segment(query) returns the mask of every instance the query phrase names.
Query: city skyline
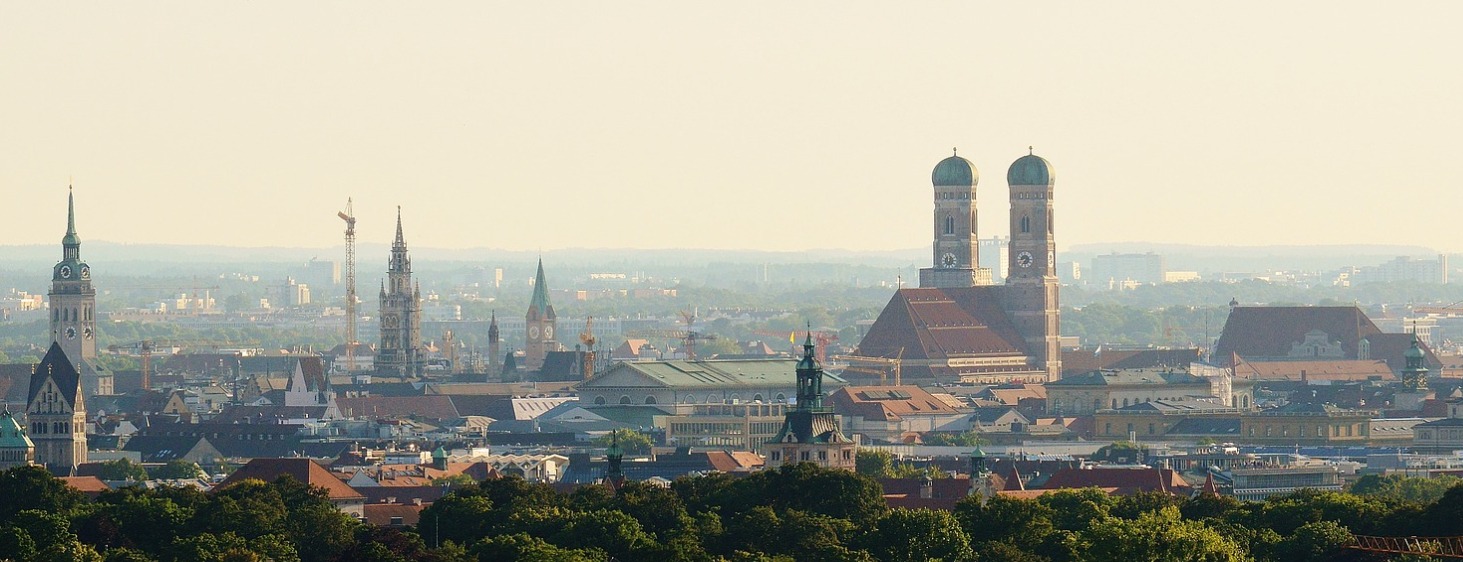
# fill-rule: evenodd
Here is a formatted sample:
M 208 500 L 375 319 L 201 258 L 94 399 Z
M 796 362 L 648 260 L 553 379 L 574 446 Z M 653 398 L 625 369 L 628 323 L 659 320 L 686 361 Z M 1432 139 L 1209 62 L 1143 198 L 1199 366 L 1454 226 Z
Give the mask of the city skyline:
M 979 168 L 980 236 L 1006 231 L 1006 167 L 1031 147 L 1054 164 L 1062 246 L 1141 240 L 1193 244 L 1403 244 L 1463 251 L 1438 225 L 1463 198 L 1446 140 L 1463 122 L 1457 103 L 1463 79 L 1443 70 L 1459 45 L 1448 24 L 1460 9 L 1450 4 L 1413 4 L 1415 11 L 1348 3 L 1317 13 L 1298 6 L 1270 6 L 1264 19 L 1231 7 L 983 6 L 783 6 L 745 13 L 719 7 L 640 4 L 560 6 L 449 4 L 426 10 L 380 4 L 294 5 L 7 6 L 0 39 L 0 69 L 16 86 L 0 92 L 0 107 L 11 108 L 0 142 L 14 164 L 0 171 L 0 183 L 25 209 L 0 225 L 4 245 L 54 244 L 68 178 L 75 178 L 78 231 L 85 241 L 333 248 L 342 235 L 335 213 L 354 197 L 362 242 L 390 241 L 394 206 L 401 205 L 410 244 L 424 248 L 690 248 L 792 251 L 830 247 L 882 251 L 920 247 L 929 240 L 930 169 L 954 147 Z

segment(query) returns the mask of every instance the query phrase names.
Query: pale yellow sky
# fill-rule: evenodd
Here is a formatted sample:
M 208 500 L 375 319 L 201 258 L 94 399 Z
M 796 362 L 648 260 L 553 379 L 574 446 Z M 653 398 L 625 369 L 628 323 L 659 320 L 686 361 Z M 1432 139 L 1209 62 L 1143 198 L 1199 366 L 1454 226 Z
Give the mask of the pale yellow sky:
M 1005 233 L 1005 167 L 1031 144 L 1056 167 L 1059 245 L 1130 240 L 1236 244 L 1397 243 L 1463 251 L 1456 215 L 1463 198 L 1457 131 L 1463 130 L 1463 3 L 735 2 L 26 2 L 0 1 L 0 191 L 7 202 L 0 244 L 58 243 L 63 230 L 66 178 L 75 176 L 81 236 L 90 241 L 322 246 L 339 244 L 341 225 L 333 214 L 354 196 L 362 241 L 389 242 L 395 205 L 403 205 L 411 245 L 525 250 L 573 247 L 673 247 L 787 250 L 836 247 L 887 251 L 929 244 L 930 168 L 955 145 L 981 169 L 981 236 Z

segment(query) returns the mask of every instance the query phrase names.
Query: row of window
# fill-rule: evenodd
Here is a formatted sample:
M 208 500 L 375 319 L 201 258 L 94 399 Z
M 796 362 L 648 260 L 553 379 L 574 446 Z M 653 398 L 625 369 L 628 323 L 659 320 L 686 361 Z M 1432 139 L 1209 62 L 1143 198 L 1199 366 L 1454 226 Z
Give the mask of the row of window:
M 800 451 L 799 456 L 797 460 L 801 462 L 807 462 L 812 460 L 812 456 L 810 451 Z M 782 460 L 782 452 L 774 449 L 771 453 L 771 460 L 775 462 Z M 817 454 L 817 460 L 824 462 L 828 461 L 828 454 L 826 450 L 820 450 Z M 852 460 L 852 452 L 845 448 L 842 452 L 842 460 L 847 461 Z
M 74 422 L 70 423 L 61 421 L 46 423 L 48 422 L 33 421 L 30 425 L 30 431 L 31 435 L 52 434 L 79 433 L 84 431 L 83 422 Z M 74 425 L 73 431 L 68 432 L 67 430 L 68 425 Z
M 91 307 L 86 307 L 82 309 L 68 308 L 53 309 L 53 321 L 74 321 L 79 320 L 82 315 L 87 322 L 93 320 L 93 313 Z

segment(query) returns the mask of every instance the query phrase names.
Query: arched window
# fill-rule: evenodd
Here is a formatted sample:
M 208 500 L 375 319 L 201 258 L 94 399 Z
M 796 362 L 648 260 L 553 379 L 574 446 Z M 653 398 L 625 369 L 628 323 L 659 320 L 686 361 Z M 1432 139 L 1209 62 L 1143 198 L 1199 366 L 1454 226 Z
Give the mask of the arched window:
M 1048 234 L 1053 233 L 1054 223 L 1053 214 L 1051 210 L 1048 210 L 1047 215 L 1047 230 Z
M 754 395 L 752 399 L 753 402 L 757 402 L 758 403 L 763 402 L 763 396 L 759 393 Z
M 954 221 L 953 216 L 948 215 L 945 219 L 945 235 L 954 235 Z
M 740 401 L 740 397 L 738 393 L 734 393 L 729 396 L 730 403 L 736 403 Z
M 656 397 L 649 395 L 645 399 L 644 404 L 650 405 L 657 404 Z
M 774 398 L 776 402 L 782 403 L 786 403 L 787 401 L 785 394 L 781 393 L 777 393 Z
M 683 399 L 683 403 L 690 404 L 694 404 L 695 402 L 695 397 L 692 395 L 686 395 Z
M 1020 221 L 1020 231 L 1023 233 L 1030 233 L 1030 216 L 1023 216 Z
M 632 404 L 631 398 L 627 395 L 622 395 L 619 401 L 619 404 L 626 405 Z
M 593 402 L 597 405 L 605 405 L 607 402 L 604 396 L 596 396 Z

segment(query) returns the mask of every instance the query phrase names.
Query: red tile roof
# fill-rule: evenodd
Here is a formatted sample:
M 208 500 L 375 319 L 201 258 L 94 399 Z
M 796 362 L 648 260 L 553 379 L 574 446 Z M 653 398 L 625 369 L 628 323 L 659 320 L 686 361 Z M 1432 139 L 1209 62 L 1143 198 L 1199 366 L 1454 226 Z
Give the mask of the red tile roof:
M 1331 341 L 1339 341 L 1346 359 L 1356 359 L 1360 340 L 1367 339 L 1370 346 L 1369 358 L 1383 360 L 1395 370 L 1404 366 L 1402 355 L 1411 345 L 1411 334 L 1384 334 L 1361 309 L 1355 306 L 1237 306 L 1232 308 L 1221 335 L 1215 346 L 1214 359 L 1229 367 L 1235 354 L 1252 359 L 1288 357 L 1293 344 L 1304 342 L 1308 331 L 1319 330 L 1325 333 Z M 1441 369 L 1442 364 L 1434 353 L 1424 345 L 1427 366 L 1434 370 Z
M 1254 361 L 1241 357 L 1234 367 L 1235 376 L 1243 379 L 1265 381 L 1363 381 L 1375 378 L 1379 380 L 1396 380 L 1393 371 L 1382 360 L 1282 361 Z
M 1126 495 L 1138 492 L 1148 492 L 1159 491 L 1183 495 L 1188 495 L 1191 487 L 1174 470 L 1143 467 L 1139 468 L 1119 467 L 1091 467 L 1089 468 L 1063 469 L 1051 475 L 1041 487 L 1049 490 L 1071 488 L 1097 487 L 1102 488 L 1115 488 L 1116 495 Z
M 857 347 L 855 355 L 892 358 L 897 357 L 912 361 L 943 360 L 954 357 L 996 357 L 1028 354 L 1025 342 L 1000 304 L 999 285 L 964 288 L 924 288 L 902 289 L 896 292 Z M 927 369 L 913 365 L 904 369 L 904 376 L 912 378 L 933 376 Z
M 342 500 L 359 499 L 364 500 L 364 496 L 349 486 L 323 467 L 309 459 L 297 458 L 277 458 L 273 459 L 254 459 L 231 474 L 214 488 L 221 489 L 246 479 L 255 479 L 271 482 L 287 474 L 299 481 L 323 488 L 327 491 L 331 500 Z
M 901 386 L 852 386 L 840 388 L 828 397 L 829 404 L 838 412 L 847 415 L 855 415 L 867 419 L 891 421 L 898 420 L 910 415 L 941 415 L 959 413 L 956 409 L 918 386 L 912 385 Z
M 342 416 L 375 419 L 399 419 L 417 416 L 432 420 L 450 420 L 460 416 L 450 396 L 442 395 L 426 395 L 424 396 L 387 396 L 345 397 L 337 399 L 337 404 Z
M 418 524 L 421 511 L 430 504 L 365 504 L 362 509 L 367 523 L 378 526 L 414 526 Z M 391 521 L 393 517 L 401 519 L 395 522 Z

